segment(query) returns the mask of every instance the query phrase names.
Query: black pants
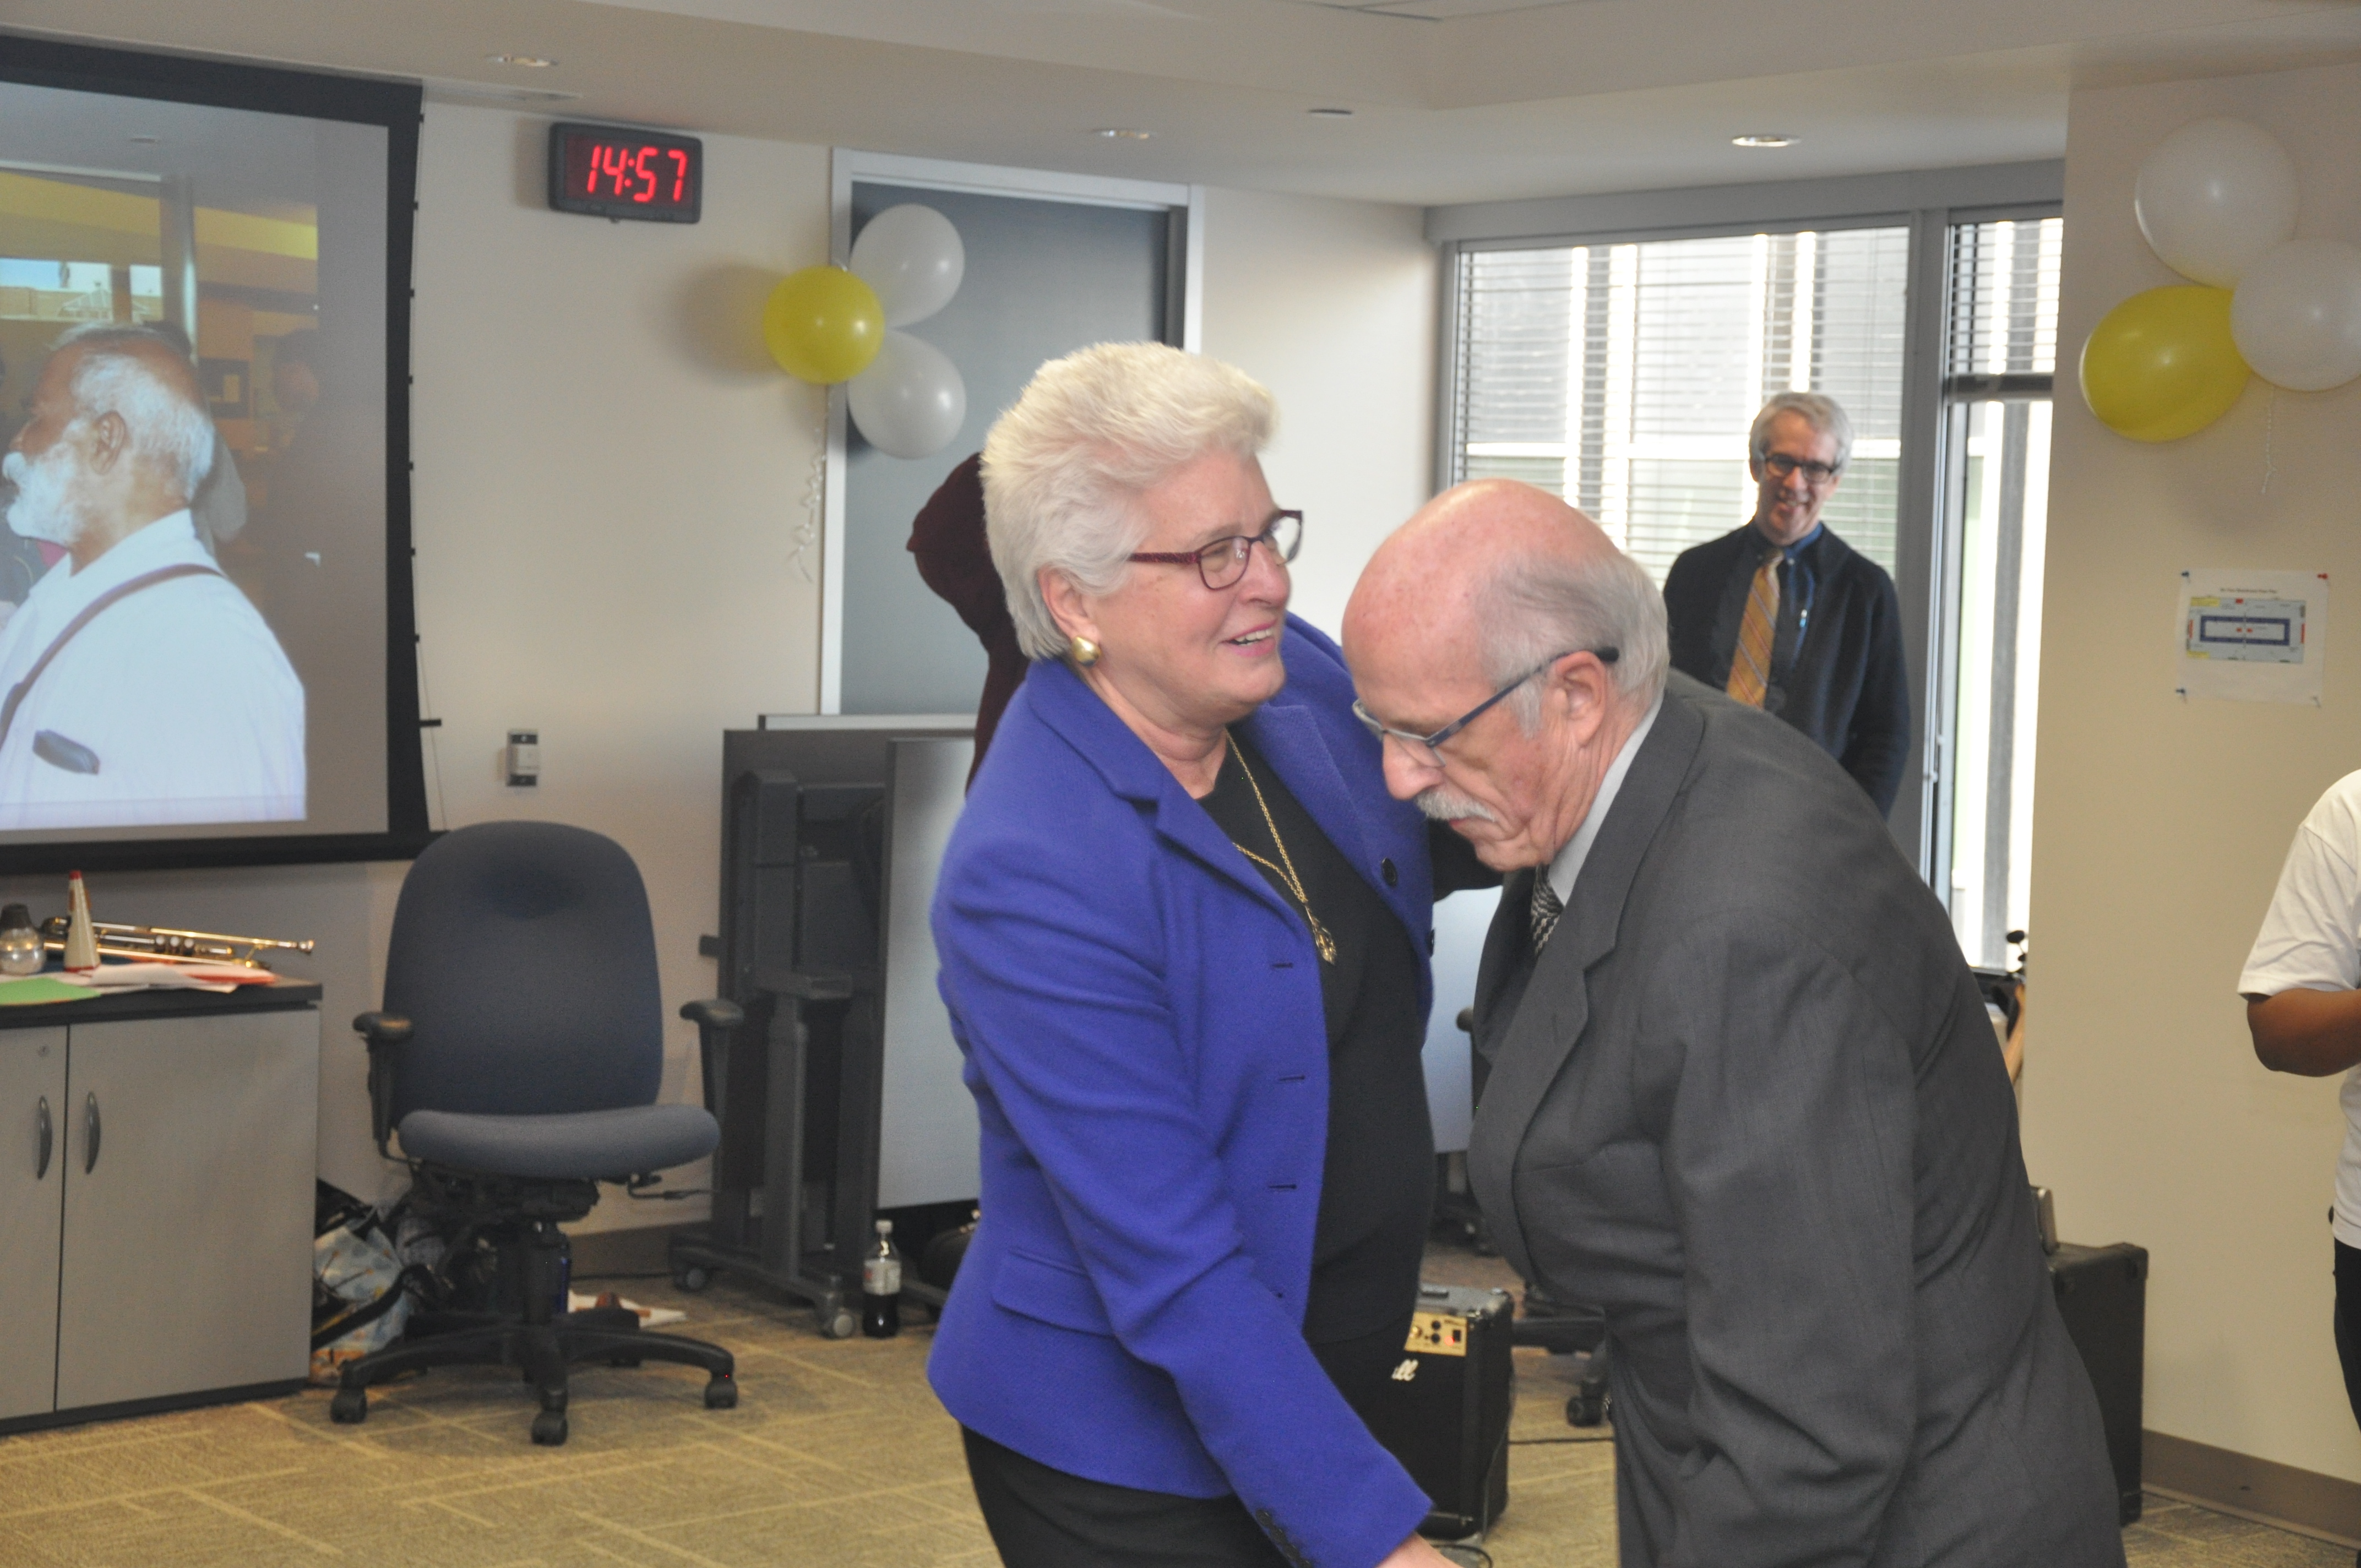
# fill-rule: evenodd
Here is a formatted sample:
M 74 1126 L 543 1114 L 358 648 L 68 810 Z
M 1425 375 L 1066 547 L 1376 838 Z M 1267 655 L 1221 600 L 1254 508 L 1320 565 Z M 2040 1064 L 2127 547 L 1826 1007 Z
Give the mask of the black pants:
M 1235 1496 L 1201 1499 L 1111 1485 L 1060 1472 L 962 1428 L 972 1481 L 990 1533 L 1006 1568 L 1287 1568 L 1287 1563 Z M 1334 1384 L 1356 1410 L 1363 1410 L 1402 1356 L 1408 1331 L 1407 1315 L 1372 1334 L 1312 1348 Z
M 2334 1338 L 2348 1398 L 2357 1423 L 2361 1423 L 2361 1251 L 2339 1241 L 2334 1244 L 2335 1302 L 2334 1315 Z

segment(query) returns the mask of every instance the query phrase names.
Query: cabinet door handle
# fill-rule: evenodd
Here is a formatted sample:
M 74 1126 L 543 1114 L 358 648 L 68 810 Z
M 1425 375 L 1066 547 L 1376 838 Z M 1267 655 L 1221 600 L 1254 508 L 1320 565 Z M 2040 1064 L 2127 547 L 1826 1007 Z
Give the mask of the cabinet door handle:
M 93 1091 L 86 1097 L 85 1114 L 85 1154 L 84 1168 L 86 1176 L 93 1172 L 99 1155 L 101 1139 L 101 1119 L 98 1102 Z
M 38 1098 L 37 1108 L 37 1180 L 44 1179 L 51 1158 L 53 1141 L 52 1119 L 46 1096 Z

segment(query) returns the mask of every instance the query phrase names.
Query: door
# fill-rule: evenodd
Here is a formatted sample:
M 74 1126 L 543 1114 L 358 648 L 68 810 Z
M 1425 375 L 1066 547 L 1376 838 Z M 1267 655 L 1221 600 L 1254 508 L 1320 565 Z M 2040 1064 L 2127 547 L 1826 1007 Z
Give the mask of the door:
M 952 469 L 982 446 L 986 432 L 1046 361 L 1101 341 L 1158 340 L 1178 344 L 1183 334 L 1173 286 L 1175 225 L 1184 221 L 1169 211 L 855 181 L 851 189 L 853 237 L 880 212 L 907 203 L 931 207 L 951 221 L 964 244 L 965 275 L 949 305 L 906 329 L 949 356 L 961 373 L 968 398 L 965 423 L 945 448 L 923 459 L 895 458 L 870 445 L 849 421 L 845 451 L 840 710 L 849 714 L 973 713 L 987 668 L 983 649 L 953 609 L 926 587 L 906 548 L 915 515 Z
M 74 1026 L 66 1093 L 69 1131 L 63 1257 L 60 1274 L 57 1400 L 60 1409 L 301 1378 L 307 1373 L 319 1029 L 317 1012 L 302 1009 Z
M 59 1027 L 0 1030 L 0 1334 L 5 1335 L 5 1354 L 0 1355 L 0 1420 L 46 1412 L 53 1409 L 58 1316 L 58 1279 L 65 1152 L 61 1114 L 65 1099 L 68 1030 Z

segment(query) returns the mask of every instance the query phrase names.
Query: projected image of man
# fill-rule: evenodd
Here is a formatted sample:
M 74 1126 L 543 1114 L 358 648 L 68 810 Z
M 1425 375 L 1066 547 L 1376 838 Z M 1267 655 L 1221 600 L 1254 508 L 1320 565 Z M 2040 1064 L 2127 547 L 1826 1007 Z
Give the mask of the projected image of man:
M 190 361 L 164 336 L 144 328 L 102 324 L 79 328 L 61 338 L 35 387 L 28 421 L 11 444 L 4 471 L 16 489 L 5 519 L 16 534 L 65 550 L 0 631 L 0 830 L 302 819 L 305 810 L 304 692 L 269 627 L 198 539 L 189 507 L 214 459 L 214 433 Z

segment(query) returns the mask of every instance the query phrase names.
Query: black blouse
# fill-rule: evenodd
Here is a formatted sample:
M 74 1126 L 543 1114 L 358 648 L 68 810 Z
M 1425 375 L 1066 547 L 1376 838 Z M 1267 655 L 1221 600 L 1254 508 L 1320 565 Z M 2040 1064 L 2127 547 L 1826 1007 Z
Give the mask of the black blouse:
M 1289 907 L 1302 910 L 1278 868 L 1291 861 L 1314 916 L 1336 943 L 1336 961 L 1319 963 L 1330 1058 L 1327 1136 L 1303 1334 L 1309 1343 L 1321 1344 L 1367 1335 L 1405 1318 L 1415 1301 L 1433 1179 L 1433 1151 L 1422 1058 L 1427 1021 L 1417 1006 L 1417 957 L 1403 925 L 1252 748 L 1235 733 L 1214 788 L 1199 802 L 1235 844 L 1272 865 L 1257 867 Z M 1283 857 L 1273 841 L 1272 823 L 1288 853 Z

